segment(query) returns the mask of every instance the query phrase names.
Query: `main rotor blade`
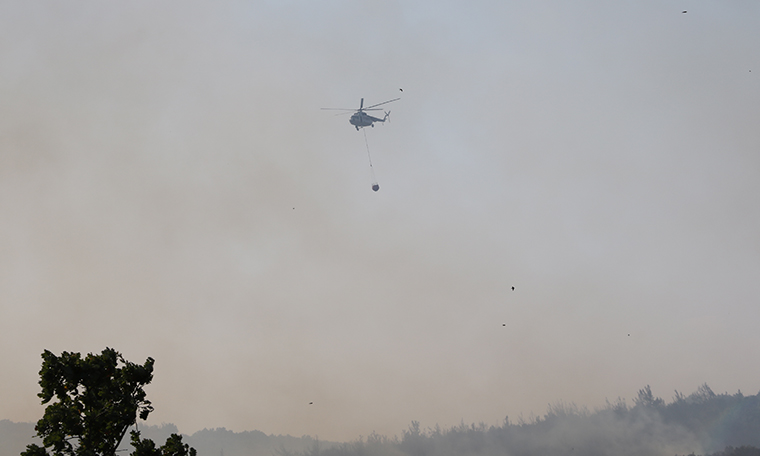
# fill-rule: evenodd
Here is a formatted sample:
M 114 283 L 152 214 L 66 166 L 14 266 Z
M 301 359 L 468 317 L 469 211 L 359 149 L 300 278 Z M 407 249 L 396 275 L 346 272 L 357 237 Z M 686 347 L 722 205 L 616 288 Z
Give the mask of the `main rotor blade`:
M 400 100 L 400 98 L 396 98 L 396 99 L 391 100 L 373 105 L 368 107 L 369 108 L 364 108 L 364 110 L 367 110 L 374 107 L 382 105 L 399 100 Z
M 352 111 L 356 111 L 356 109 L 354 108 L 319 108 L 322 110 L 335 110 Z

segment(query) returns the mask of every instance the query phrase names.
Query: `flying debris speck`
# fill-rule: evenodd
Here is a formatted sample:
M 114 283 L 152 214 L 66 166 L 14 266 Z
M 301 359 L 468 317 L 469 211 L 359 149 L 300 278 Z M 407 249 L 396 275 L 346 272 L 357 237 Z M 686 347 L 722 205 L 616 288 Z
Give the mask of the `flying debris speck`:
M 309 402 L 309 405 L 313 405 L 313 402 Z
M 688 12 L 685 10 L 681 12 L 684 14 Z
M 506 325 L 507 324 L 503 324 L 504 328 Z
M 380 188 L 378 184 L 376 183 L 372 185 L 372 190 L 376 192 L 379 191 L 379 187 Z
M 515 287 L 513 286 L 511 288 L 513 292 L 515 289 Z
M 398 89 L 402 92 L 403 92 L 403 89 L 401 88 Z

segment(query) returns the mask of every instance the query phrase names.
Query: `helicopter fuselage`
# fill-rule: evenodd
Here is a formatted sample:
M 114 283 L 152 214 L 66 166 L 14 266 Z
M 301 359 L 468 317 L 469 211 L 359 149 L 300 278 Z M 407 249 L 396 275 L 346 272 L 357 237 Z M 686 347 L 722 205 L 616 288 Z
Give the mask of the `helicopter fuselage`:
M 354 125 L 357 129 L 368 126 L 373 126 L 373 122 L 385 122 L 385 118 L 382 119 L 371 116 L 362 111 L 358 111 L 351 116 L 349 120 L 350 124 Z
M 353 113 L 349 120 L 350 124 L 354 126 L 357 131 L 361 128 L 368 126 L 373 126 L 374 122 L 385 122 L 389 117 L 390 111 L 385 112 L 385 115 L 382 119 L 368 115 L 365 111 L 370 110 L 376 110 L 380 111 L 381 109 L 376 107 L 399 100 L 400 98 L 390 100 L 370 106 L 364 108 L 364 99 L 361 97 L 359 109 Z M 351 111 L 351 109 L 339 108 L 320 108 L 324 110 L 332 110 Z

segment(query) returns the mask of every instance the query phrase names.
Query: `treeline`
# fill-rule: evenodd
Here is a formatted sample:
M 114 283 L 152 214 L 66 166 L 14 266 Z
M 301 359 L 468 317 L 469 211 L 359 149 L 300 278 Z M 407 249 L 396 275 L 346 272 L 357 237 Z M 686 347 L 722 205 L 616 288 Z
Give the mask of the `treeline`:
M 760 448 L 752 446 L 743 446 L 736 448 L 729 446 L 723 451 L 715 453 L 710 456 L 760 456 Z M 688 455 L 691 456 L 696 456 L 694 455 Z
M 448 429 L 434 428 L 421 429 L 419 422 L 413 421 L 401 438 L 376 435 L 328 448 L 321 447 L 317 444 L 299 456 L 562 456 L 690 455 L 709 454 L 716 456 L 760 456 L 760 396 L 716 394 L 705 384 L 696 391 L 687 397 L 677 391 L 672 402 L 668 403 L 652 394 L 650 386 L 640 390 L 631 407 L 622 399 L 607 403 L 605 407 L 591 412 L 574 404 L 561 403 L 550 405 L 545 415 L 526 420 L 520 417 L 515 424 L 506 418 L 501 426 L 489 426 L 485 424 L 461 424 Z M 287 453 L 280 456 L 295 456 Z
M 191 435 L 182 434 L 183 442 L 196 449 L 199 456 L 272 456 L 282 452 L 294 454 L 298 454 L 311 450 L 317 443 L 317 439 L 309 436 L 296 437 L 288 435 L 268 435 L 259 431 L 235 432 L 222 428 L 200 430 Z M 6 420 L 0 420 L 0 456 L 18 456 L 31 443 L 41 444 L 40 438 L 35 437 L 34 423 L 17 423 Z M 179 434 L 177 427 L 172 424 L 163 424 L 159 426 L 139 425 L 139 430 L 143 438 L 148 438 L 162 443 L 172 434 Z M 124 438 L 116 454 L 126 455 L 133 451 L 128 438 Z M 328 448 L 338 443 L 323 441 L 319 441 L 319 447 Z
M 185 441 L 197 450 L 199 456 L 273 456 L 280 452 L 302 453 L 312 448 L 317 444 L 318 440 L 310 436 L 295 437 L 288 435 L 268 435 L 260 431 L 233 432 L 224 428 L 216 428 L 214 429 L 204 429 L 186 437 Z M 338 443 L 326 441 L 318 441 L 322 448 L 330 448 Z
M 706 384 L 688 396 L 677 392 L 670 403 L 653 394 L 649 386 L 641 389 L 631 405 L 621 398 L 593 411 L 570 403 L 551 404 L 543 416 L 520 417 L 515 421 L 506 418 L 501 425 L 463 424 L 446 429 L 437 426 L 425 428 L 415 421 L 399 436 L 388 437 L 375 434 L 346 443 L 324 442 L 308 436 L 268 435 L 259 431 L 233 432 L 223 428 L 207 429 L 183 437 L 183 441 L 197 449 L 199 456 L 535 456 L 624 456 L 663 455 L 760 456 L 760 395 L 746 396 L 739 392 L 735 394 L 715 394 Z M 16 456 L 33 440 L 34 424 L 0 420 L 0 456 Z M 178 431 L 175 425 L 167 424 L 159 426 L 139 426 L 144 437 L 159 441 Z M 130 448 L 126 441 L 119 448 Z

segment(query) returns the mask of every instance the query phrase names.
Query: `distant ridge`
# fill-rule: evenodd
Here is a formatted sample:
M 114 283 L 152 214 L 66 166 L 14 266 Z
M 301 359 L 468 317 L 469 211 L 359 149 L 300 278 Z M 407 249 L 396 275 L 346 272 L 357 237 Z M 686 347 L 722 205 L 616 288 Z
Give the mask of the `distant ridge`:
M 315 446 L 318 440 L 309 436 L 295 437 L 288 435 L 268 435 L 260 431 L 233 432 L 224 428 L 202 429 L 191 435 L 182 434 L 184 441 L 197 450 L 199 456 L 275 456 L 279 454 L 298 454 L 306 452 Z M 40 439 L 34 437 L 34 423 L 14 422 L 7 420 L 0 420 L 0 456 L 18 456 L 31 443 L 41 444 Z M 162 443 L 173 433 L 180 433 L 174 424 L 165 423 L 160 425 L 139 425 L 141 436 Z M 319 440 L 319 448 L 331 448 L 338 443 Z M 128 435 L 121 444 L 120 449 L 130 449 Z
M 27 423 L 23 422 L 17 423 L 4 419 L 0 421 L 0 456 L 19 456 L 20 452 L 24 450 L 28 444 L 35 443 L 41 446 L 41 439 L 35 437 L 34 423 Z
M 415 420 L 401 437 L 386 437 L 373 433 L 366 437 L 343 443 L 320 441 L 309 436 L 267 435 L 260 431 L 233 432 L 224 428 L 204 429 L 191 435 L 183 435 L 183 440 L 195 448 L 200 456 L 549 456 L 641 456 L 703 455 L 722 456 L 760 456 L 760 394 L 745 396 L 742 392 L 716 394 L 705 383 L 688 396 L 676 391 L 672 402 L 667 402 L 653 393 L 649 385 L 640 390 L 630 406 L 622 398 L 592 411 L 574 404 L 561 402 L 549 405 L 546 414 L 512 422 L 506 417 L 501 425 L 462 424 L 447 429 L 422 427 Z M 27 444 L 33 442 L 34 424 L 1 420 L 0 425 L 0 456 L 18 456 Z M 173 423 L 156 426 L 139 426 L 142 436 L 161 442 L 178 429 Z M 120 448 L 131 449 L 126 442 Z

